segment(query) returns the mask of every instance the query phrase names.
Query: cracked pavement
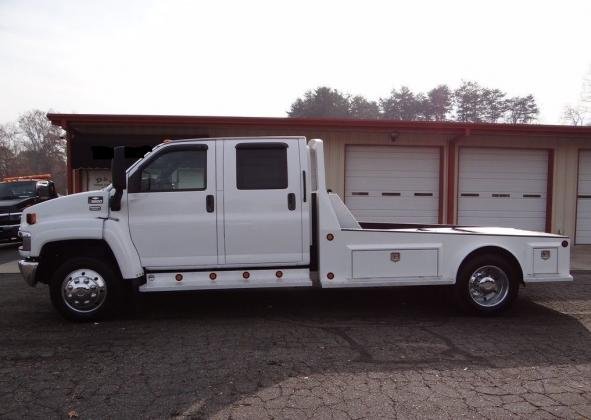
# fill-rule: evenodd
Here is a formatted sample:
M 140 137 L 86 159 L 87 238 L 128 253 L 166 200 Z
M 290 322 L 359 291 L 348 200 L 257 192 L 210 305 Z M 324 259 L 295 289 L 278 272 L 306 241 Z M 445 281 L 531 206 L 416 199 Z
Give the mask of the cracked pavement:
M 252 419 L 319 418 L 352 419 L 365 418 L 591 418 L 591 273 L 577 273 L 572 284 L 530 285 L 520 291 L 520 297 L 510 312 L 494 319 L 459 315 L 447 301 L 445 289 L 424 287 L 358 290 L 298 290 L 202 292 L 189 295 L 144 295 L 136 312 L 96 324 L 76 324 L 63 321 L 51 307 L 46 286 L 29 289 L 18 275 L 0 274 L 0 418 L 38 417 L 63 419 L 75 414 L 80 418 L 177 418 Z

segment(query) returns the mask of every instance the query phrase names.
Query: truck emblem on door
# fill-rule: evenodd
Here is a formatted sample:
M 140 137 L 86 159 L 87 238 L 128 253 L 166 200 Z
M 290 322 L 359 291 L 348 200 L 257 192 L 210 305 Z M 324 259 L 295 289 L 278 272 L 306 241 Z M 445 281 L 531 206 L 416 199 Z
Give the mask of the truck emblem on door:
M 103 197 L 101 196 L 92 196 L 88 197 L 88 204 L 103 204 Z
M 398 252 L 392 252 L 390 255 L 391 261 L 395 262 L 399 262 L 400 260 L 400 253 Z

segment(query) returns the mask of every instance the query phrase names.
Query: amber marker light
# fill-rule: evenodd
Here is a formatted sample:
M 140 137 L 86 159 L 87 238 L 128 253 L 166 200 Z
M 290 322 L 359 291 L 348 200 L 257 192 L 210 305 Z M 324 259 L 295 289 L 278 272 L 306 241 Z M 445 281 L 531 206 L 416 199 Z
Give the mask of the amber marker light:
M 26 220 L 27 224 L 32 225 L 36 223 L 37 219 L 36 213 L 27 213 L 26 216 Z

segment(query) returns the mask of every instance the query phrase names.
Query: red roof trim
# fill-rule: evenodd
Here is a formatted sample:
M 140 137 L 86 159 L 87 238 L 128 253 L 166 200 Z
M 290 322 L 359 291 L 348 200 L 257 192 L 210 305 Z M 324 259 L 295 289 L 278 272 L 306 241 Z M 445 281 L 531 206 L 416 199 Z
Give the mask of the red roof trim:
M 591 136 L 591 126 L 579 127 L 560 125 L 522 124 L 504 124 L 422 121 L 373 120 L 338 119 L 259 117 L 196 116 L 160 115 L 83 114 L 64 114 L 50 113 L 46 116 L 52 123 L 66 129 L 70 124 L 87 125 L 95 124 L 108 125 L 175 125 L 242 126 L 291 127 L 351 129 L 433 131 L 445 133 L 472 134 L 485 134 L 490 133 L 513 134 L 561 135 L 570 136 Z

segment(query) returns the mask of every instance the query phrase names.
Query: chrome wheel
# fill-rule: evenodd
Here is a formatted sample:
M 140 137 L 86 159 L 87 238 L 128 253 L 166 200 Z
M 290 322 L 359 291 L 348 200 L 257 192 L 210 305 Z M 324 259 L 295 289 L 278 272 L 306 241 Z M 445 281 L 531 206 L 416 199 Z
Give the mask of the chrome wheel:
M 101 307 L 106 300 L 107 290 L 107 284 L 101 275 L 95 271 L 90 269 L 77 269 L 66 276 L 62 283 L 61 289 L 63 301 L 68 308 L 79 313 L 86 313 L 94 311 Z
M 472 300 L 478 305 L 484 307 L 494 307 L 505 300 L 509 292 L 510 285 L 508 276 L 502 269 L 497 266 L 491 265 L 487 265 L 479 268 L 474 271 L 470 277 L 469 282 L 469 293 Z

